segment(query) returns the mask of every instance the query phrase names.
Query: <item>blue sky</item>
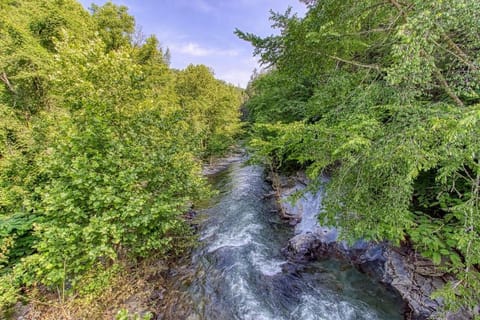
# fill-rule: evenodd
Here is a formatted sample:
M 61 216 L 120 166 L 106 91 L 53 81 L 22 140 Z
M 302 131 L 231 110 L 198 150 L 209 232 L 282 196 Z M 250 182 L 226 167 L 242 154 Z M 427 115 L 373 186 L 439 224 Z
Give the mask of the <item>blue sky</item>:
M 171 66 L 182 70 L 190 63 L 207 65 L 213 69 L 216 77 L 231 83 L 245 87 L 250 77 L 252 70 L 258 66 L 256 59 L 252 57 L 252 47 L 247 43 L 237 38 L 233 33 L 234 28 L 264 36 L 274 33 L 270 26 L 272 22 L 268 20 L 270 8 L 277 12 L 283 12 L 290 6 L 301 15 L 305 12 L 305 6 L 297 0 L 113 0 L 114 3 L 127 6 L 131 15 L 135 17 L 137 25 L 141 26 L 145 35 L 156 34 L 163 48 L 169 47 L 172 55 Z M 87 9 L 92 3 L 103 4 L 106 0 L 79 0 Z

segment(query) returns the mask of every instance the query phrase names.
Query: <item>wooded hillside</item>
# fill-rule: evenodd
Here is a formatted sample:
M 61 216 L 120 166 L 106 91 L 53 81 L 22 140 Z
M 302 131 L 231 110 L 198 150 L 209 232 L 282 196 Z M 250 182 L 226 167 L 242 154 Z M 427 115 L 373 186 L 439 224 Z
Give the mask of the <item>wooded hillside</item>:
M 180 250 L 190 233 L 180 216 L 189 209 L 191 202 L 206 195 L 208 191 L 200 172 L 202 159 L 225 152 L 239 132 L 239 108 L 242 92 L 237 88 L 215 79 L 209 67 L 192 65 L 182 71 L 170 69 L 167 54 L 154 36 L 146 37 L 135 32 L 135 22 L 126 7 L 107 3 L 103 6 L 93 6 L 90 13 L 74 0 L 9 0 L 0 2 L 0 179 L 0 307 L 4 308 L 25 297 L 31 289 L 40 288 L 63 296 L 89 294 L 102 291 L 120 260 L 137 261 L 150 256 L 164 257 Z

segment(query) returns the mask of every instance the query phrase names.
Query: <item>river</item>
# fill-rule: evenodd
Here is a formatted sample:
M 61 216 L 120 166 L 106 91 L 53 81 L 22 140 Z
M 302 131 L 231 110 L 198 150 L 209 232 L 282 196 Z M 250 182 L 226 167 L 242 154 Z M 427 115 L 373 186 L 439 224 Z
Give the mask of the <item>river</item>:
M 265 199 L 264 195 L 271 191 L 270 186 L 265 183 L 262 167 L 245 165 L 242 160 L 230 165 L 226 170 L 211 177 L 211 183 L 220 193 L 203 209 L 198 212 L 200 244 L 193 252 L 189 264 L 191 275 L 188 281 L 179 281 L 176 289 L 183 293 L 184 299 L 178 302 L 169 318 L 184 319 L 180 314 L 175 315 L 175 310 L 186 309 L 185 318 L 190 320 L 205 319 L 226 319 L 268 320 L 299 319 L 305 320 L 370 319 L 402 319 L 402 302 L 395 295 L 348 264 L 333 260 L 328 260 L 299 264 L 287 261 L 281 252 L 282 248 L 293 235 L 292 227 L 280 220 L 274 210 L 275 206 L 272 200 Z M 179 306 L 183 303 L 189 306 Z

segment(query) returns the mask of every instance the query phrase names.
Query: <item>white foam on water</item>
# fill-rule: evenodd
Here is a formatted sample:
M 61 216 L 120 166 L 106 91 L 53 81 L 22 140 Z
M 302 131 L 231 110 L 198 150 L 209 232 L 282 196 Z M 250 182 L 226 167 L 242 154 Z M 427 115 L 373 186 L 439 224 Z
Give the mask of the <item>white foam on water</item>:
M 239 277 L 234 279 L 234 283 L 232 286 L 232 291 L 234 294 L 234 296 L 238 301 L 237 305 L 240 316 L 241 314 L 241 319 L 250 320 L 276 320 L 275 316 L 266 309 L 259 301 L 255 296 L 252 291 L 247 282 L 244 278 Z
M 356 306 L 349 302 L 344 300 L 342 301 L 337 300 L 335 295 L 327 295 L 325 293 L 319 296 L 307 295 L 303 295 L 301 304 L 291 314 L 292 317 L 304 320 L 378 320 L 378 316 L 374 313 L 370 311 L 362 305 Z
M 253 251 L 250 253 L 250 257 L 254 266 L 259 269 L 262 274 L 268 276 L 273 276 L 282 272 L 282 266 L 287 262 L 283 260 L 274 259 L 270 259 L 261 253 L 257 251 Z
M 213 252 L 221 248 L 226 247 L 241 247 L 249 245 L 255 243 L 253 240 L 253 234 L 260 232 L 263 228 L 262 226 L 255 224 L 251 224 L 247 225 L 239 230 L 234 229 L 227 233 L 217 233 L 217 238 L 209 245 L 208 250 L 209 253 Z
M 250 235 L 246 235 L 241 239 L 236 239 L 224 238 L 217 241 L 208 247 L 208 253 L 211 253 L 216 251 L 219 249 L 227 247 L 233 247 L 231 248 L 247 246 L 252 243 L 252 238 Z

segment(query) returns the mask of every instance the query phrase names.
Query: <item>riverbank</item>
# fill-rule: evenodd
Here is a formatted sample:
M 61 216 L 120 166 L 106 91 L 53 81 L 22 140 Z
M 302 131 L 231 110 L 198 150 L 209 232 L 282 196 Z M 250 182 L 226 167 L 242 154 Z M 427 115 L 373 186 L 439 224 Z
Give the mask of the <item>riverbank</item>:
M 194 235 L 190 241 L 186 241 L 178 250 L 183 250 L 183 255 L 178 251 L 167 257 L 159 258 L 154 256 L 136 263 L 126 261 L 120 261 L 115 269 L 104 275 L 102 279 L 96 279 L 108 284 L 101 288 L 86 288 L 90 293 L 80 297 L 78 295 L 66 297 L 60 292 L 53 294 L 46 290 L 39 289 L 35 292 L 28 292 L 29 304 L 16 303 L 9 318 L 20 320 L 45 320 L 102 319 L 163 319 L 166 312 L 178 301 L 180 293 L 174 289 L 175 285 L 171 280 L 173 275 L 185 274 L 184 278 L 188 278 L 188 270 L 185 269 L 186 261 L 190 259 L 190 253 L 196 243 Z M 225 170 L 233 163 L 241 161 L 245 152 L 239 148 L 234 148 L 227 156 L 214 158 L 203 166 L 202 174 L 207 178 Z M 195 217 L 197 213 L 193 209 L 185 213 L 184 218 L 188 225 L 194 229 L 196 222 Z
M 410 247 L 394 247 L 387 243 L 374 243 L 360 240 L 352 244 L 339 240 L 339 232 L 336 228 L 321 226 L 318 221 L 317 216 L 322 209 L 322 201 L 324 193 L 323 185 L 328 182 L 328 178 L 323 179 L 319 190 L 314 192 L 305 192 L 293 206 L 290 201 L 295 194 L 303 192 L 310 182 L 301 171 L 289 177 L 283 176 L 272 177 L 272 172 L 267 180 L 271 181 L 276 190 L 278 209 L 282 217 L 287 217 L 294 228 L 295 234 L 289 241 L 284 251 L 289 258 L 294 261 L 311 261 L 334 258 L 349 263 L 385 287 L 396 292 L 404 302 L 404 319 L 409 320 L 439 319 L 456 320 L 471 320 L 473 316 L 461 311 L 457 313 L 442 313 L 443 300 L 431 298 L 433 292 L 441 288 L 449 281 L 454 280 L 452 276 L 436 267 L 433 262 L 422 257 Z

